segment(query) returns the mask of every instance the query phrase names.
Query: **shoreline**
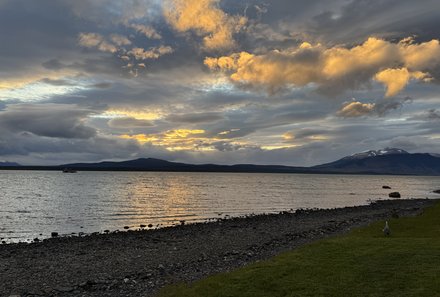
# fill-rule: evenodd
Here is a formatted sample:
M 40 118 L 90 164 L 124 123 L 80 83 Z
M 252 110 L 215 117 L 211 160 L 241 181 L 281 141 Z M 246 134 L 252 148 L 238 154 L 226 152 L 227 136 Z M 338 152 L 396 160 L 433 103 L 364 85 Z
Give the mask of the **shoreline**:
M 306 210 L 226 219 L 213 222 L 200 223 L 150 230 L 121 232 L 106 234 L 98 234 L 81 237 L 61 237 L 30 244 L 22 243 L 0 245 L 0 296 L 16 295 L 21 296 L 154 296 L 155 292 L 166 284 L 193 281 L 220 272 L 224 272 L 248 264 L 263 260 L 319 239 L 345 233 L 354 227 L 364 226 L 372 222 L 389 218 L 393 216 L 410 216 L 419 214 L 424 208 L 437 203 L 438 199 L 412 199 L 407 200 L 379 200 L 368 205 L 331 209 Z

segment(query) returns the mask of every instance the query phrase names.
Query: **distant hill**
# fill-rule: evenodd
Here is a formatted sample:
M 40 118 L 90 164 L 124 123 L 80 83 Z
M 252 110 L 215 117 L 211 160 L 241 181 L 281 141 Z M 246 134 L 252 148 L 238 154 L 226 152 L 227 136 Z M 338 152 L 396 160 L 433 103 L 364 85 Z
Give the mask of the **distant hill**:
M 381 174 L 404 175 L 440 175 L 440 155 L 436 154 L 422 153 L 416 153 L 412 154 L 397 148 L 387 148 L 380 150 L 371 150 L 351 155 L 333 162 L 311 167 L 300 167 L 276 165 L 259 165 L 247 164 L 227 165 L 205 164 L 200 165 L 174 162 L 159 159 L 149 158 L 143 158 L 132 160 L 116 162 L 108 161 L 96 163 L 79 163 L 67 164 L 56 166 L 20 166 L 19 164 L 10 162 L 0 162 L 0 169 L 43 170 L 59 170 L 67 168 L 83 171 L 91 170 L 96 171 L 163 171 L 186 172 L 221 172 L 256 173 L 310 173 L 335 174 L 339 173 L 344 174 Z
M 199 165 L 173 162 L 151 158 L 139 158 L 141 159 L 117 162 L 111 162 L 107 161 L 98 163 L 79 163 L 60 165 L 59 168 L 71 168 L 79 170 L 107 170 L 130 171 L 176 171 L 180 172 L 184 171 L 191 172 L 259 172 L 294 173 L 301 173 L 308 172 L 308 169 L 303 167 L 298 167 L 275 165 L 257 165 L 247 164 L 227 165 L 205 164 Z
M 394 148 L 387 148 L 383 150 L 364 152 L 345 157 L 337 161 L 312 167 L 309 169 L 329 172 L 348 173 L 391 174 L 434 175 L 440 175 L 440 157 L 434 154 L 420 153 L 411 154 L 403 150 Z
M 14 162 L 0 161 L 0 167 L 17 167 L 22 165 L 19 164 Z

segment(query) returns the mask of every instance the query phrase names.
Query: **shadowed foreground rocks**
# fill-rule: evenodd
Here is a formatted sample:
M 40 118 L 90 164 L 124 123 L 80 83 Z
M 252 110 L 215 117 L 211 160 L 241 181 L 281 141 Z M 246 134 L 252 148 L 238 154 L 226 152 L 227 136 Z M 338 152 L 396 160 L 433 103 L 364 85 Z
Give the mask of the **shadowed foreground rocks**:
M 366 225 L 373 221 L 395 217 L 417 215 L 426 207 L 433 204 L 436 200 L 395 200 L 393 201 L 379 201 L 370 205 L 327 210 L 299 210 L 294 213 L 287 213 L 240 218 L 154 230 L 105 234 L 82 237 L 56 238 L 32 244 L 22 244 L 0 245 L 0 296 L 153 296 L 157 290 L 167 284 L 183 281 L 192 281 L 214 273 L 227 271 L 240 266 L 270 257 L 318 239 L 346 232 L 353 227 Z

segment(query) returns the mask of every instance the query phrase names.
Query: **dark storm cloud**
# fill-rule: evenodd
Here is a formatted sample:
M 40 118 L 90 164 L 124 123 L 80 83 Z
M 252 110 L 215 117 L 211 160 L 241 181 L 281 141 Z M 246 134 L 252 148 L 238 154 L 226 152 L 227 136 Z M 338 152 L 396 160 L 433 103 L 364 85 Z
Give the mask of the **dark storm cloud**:
M 0 112 L 0 126 L 2 130 L 10 131 L 16 133 L 25 132 L 29 132 L 39 136 L 58 138 L 90 138 L 96 135 L 96 130 L 88 126 L 84 123 L 84 119 L 93 112 L 89 110 L 84 110 L 67 105 L 45 104 L 18 104 L 8 106 L 5 110 Z

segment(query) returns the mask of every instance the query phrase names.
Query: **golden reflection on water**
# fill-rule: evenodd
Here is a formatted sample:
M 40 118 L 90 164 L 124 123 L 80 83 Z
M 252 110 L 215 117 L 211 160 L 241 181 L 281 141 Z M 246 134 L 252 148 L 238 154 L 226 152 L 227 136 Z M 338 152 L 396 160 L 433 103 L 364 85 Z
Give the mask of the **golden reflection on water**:
M 169 173 L 161 173 L 160 179 L 143 179 L 139 178 L 127 186 L 127 189 L 120 188 L 121 192 L 115 196 L 128 194 L 127 201 L 128 205 L 124 205 L 119 209 L 115 209 L 115 212 L 122 213 L 127 209 L 131 210 L 130 213 L 135 212 L 138 218 L 134 217 L 129 220 L 134 224 L 143 223 L 154 223 L 155 226 L 159 221 L 177 222 L 195 215 L 194 208 L 198 208 L 197 199 L 198 192 L 196 187 L 189 186 L 187 179 L 177 174 Z

